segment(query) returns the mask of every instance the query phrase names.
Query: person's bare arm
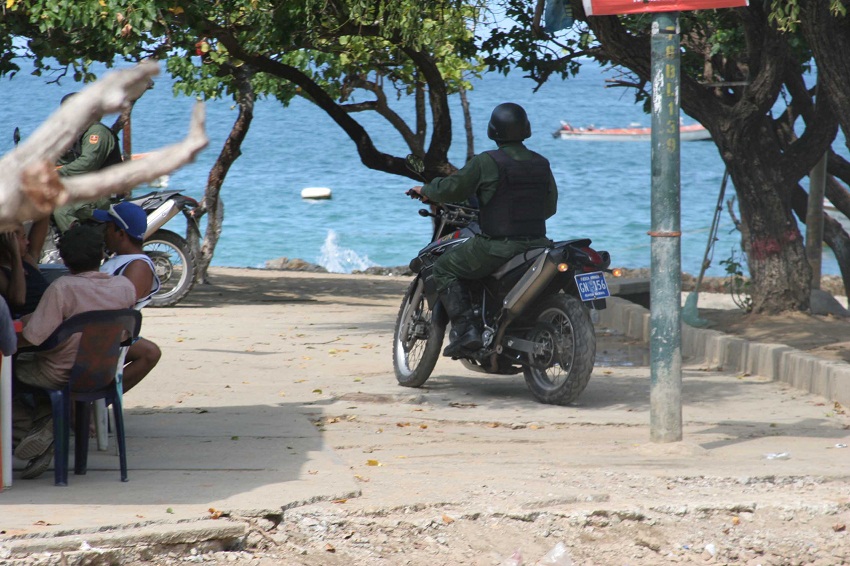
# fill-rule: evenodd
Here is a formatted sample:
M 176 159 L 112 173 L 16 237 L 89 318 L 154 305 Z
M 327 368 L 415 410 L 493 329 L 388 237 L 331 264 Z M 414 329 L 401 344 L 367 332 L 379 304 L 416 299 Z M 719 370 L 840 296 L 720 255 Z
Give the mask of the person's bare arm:
M 7 232 L 0 235 L 2 239 L 0 243 L 5 249 L 9 258 L 11 272 L 8 278 L 4 273 L 0 272 L 0 292 L 6 299 L 11 307 L 16 308 L 22 307 L 26 301 L 26 283 L 24 270 L 17 237 L 14 232 Z
M 128 278 L 133 284 L 136 290 L 136 299 L 138 300 L 149 295 L 153 284 L 153 274 L 149 265 L 145 261 L 137 260 L 129 263 L 124 271 L 122 275 Z
M 28 238 L 29 242 L 28 254 L 24 259 L 37 267 L 41 254 L 49 229 L 50 216 L 34 221 L 30 229 Z

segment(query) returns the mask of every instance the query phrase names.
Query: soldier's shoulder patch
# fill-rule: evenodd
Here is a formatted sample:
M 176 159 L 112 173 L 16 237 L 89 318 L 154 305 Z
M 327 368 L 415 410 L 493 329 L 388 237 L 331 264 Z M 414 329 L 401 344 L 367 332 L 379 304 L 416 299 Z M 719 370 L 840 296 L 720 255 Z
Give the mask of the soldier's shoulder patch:
M 99 135 L 95 134 L 93 134 L 89 136 L 89 143 L 95 145 L 93 144 L 97 144 L 99 141 Z

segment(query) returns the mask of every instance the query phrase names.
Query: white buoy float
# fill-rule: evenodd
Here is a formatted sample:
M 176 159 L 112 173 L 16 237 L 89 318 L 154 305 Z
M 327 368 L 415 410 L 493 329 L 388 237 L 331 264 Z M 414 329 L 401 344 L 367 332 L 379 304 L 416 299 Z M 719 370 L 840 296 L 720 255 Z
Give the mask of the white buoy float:
M 332 199 L 332 192 L 330 188 L 324 187 L 308 187 L 301 190 L 301 199 L 311 199 L 315 200 L 324 199 Z

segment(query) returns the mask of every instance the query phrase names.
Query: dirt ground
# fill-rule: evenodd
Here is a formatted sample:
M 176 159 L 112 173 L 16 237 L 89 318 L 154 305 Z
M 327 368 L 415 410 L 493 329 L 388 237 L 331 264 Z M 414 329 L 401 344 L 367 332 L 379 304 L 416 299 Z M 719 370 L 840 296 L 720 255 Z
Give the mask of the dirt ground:
M 850 564 L 850 480 L 846 473 L 803 474 L 755 473 L 742 463 L 740 473 L 722 473 L 698 466 L 678 471 L 672 462 L 691 459 L 698 464 L 705 455 L 704 445 L 681 443 L 664 447 L 640 446 L 656 464 L 651 471 L 634 469 L 619 459 L 608 465 L 568 462 L 556 456 L 568 435 L 584 436 L 588 454 L 594 453 L 594 434 L 612 425 L 587 419 L 594 402 L 576 405 L 579 416 L 526 415 L 514 420 L 477 413 L 487 401 L 476 401 L 477 384 L 460 398 L 457 381 L 431 380 L 428 400 L 441 397 L 447 411 L 469 411 L 477 415 L 447 417 L 430 411 L 416 396 L 384 386 L 363 393 L 372 374 L 365 373 L 351 393 L 338 393 L 337 402 L 312 416 L 337 454 L 362 484 L 362 496 L 345 500 L 317 502 L 284 511 L 283 516 L 248 519 L 254 528 L 242 548 L 213 552 L 196 549 L 150 558 L 135 564 L 202 562 L 207 564 L 333 566 L 340 565 L 600 565 L 712 564 L 836 566 Z M 850 344 L 850 323 L 835 318 L 792 315 L 778 317 L 748 316 L 741 312 L 702 309 L 700 315 L 710 320 L 713 328 L 758 341 L 784 343 L 822 356 L 848 361 L 846 345 Z M 190 301 L 300 302 L 311 282 L 291 280 L 282 294 L 277 283 L 253 272 L 248 280 L 237 270 L 214 271 L 214 287 L 197 289 Z M 850 423 L 844 407 L 829 406 L 820 399 L 782 388 L 782 402 L 802 404 L 837 421 L 826 446 L 843 457 Z M 607 332 L 600 350 L 610 357 L 632 360 L 620 367 L 600 368 L 607 377 L 625 379 L 646 369 L 635 368 L 633 351 L 646 348 Z M 718 434 L 717 447 L 725 444 L 724 434 L 752 440 L 780 433 L 775 422 L 761 427 L 744 423 Z M 358 293 L 345 279 L 331 279 L 312 294 Z M 618 425 L 625 451 L 637 446 L 631 426 Z M 397 277 L 380 284 L 382 292 L 402 291 L 406 281 Z M 408 486 L 429 486 L 430 497 L 403 495 Z M 414 444 L 429 453 L 418 462 L 409 460 Z M 460 487 L 456 477 L 478 477 Z M 730 423 L 745 419 L 745 415 L 729 415 Z M 466 452 L 450 452 L 466 444 Z M 389 321 L 394 307 L 386 306 Z M 694 376 L 705 370 L 688 369 Z
M 839 361 L 850 362 L 850 319 L 828 315 L 824 316 L 801 313 L 789 313 L 773 316 L 748 314 L 738 309 L 709 309 L 700 309 L 700 317 L 710 321 L 710 328 L 742 337 L 753 342 L 784 344 L 817 356 Z M 825 277 L 821 288 L 830 292 L 840 300 L 845 300 L 843 284 L 838 276 Z M 724 293 L 723 280 L 717 279 L 707 282 L 708 288 L 720 293 Z

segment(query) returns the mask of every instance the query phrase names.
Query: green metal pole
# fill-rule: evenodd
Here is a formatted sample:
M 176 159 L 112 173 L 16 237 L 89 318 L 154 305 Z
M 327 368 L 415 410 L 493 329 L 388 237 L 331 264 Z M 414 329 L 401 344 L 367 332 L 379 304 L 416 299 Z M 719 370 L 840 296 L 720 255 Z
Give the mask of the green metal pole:
M 650 323 L 651 379 L 650 400 L 651 442 L 673 442 L 682 440 L 681 391 L 682 387 L 681 336 L 680 149 L 679 123 L 680 105 L 680 43 L 677 12 L 653 13 L 651 36 L 652 109 L 651 200 L 651 310 Z

